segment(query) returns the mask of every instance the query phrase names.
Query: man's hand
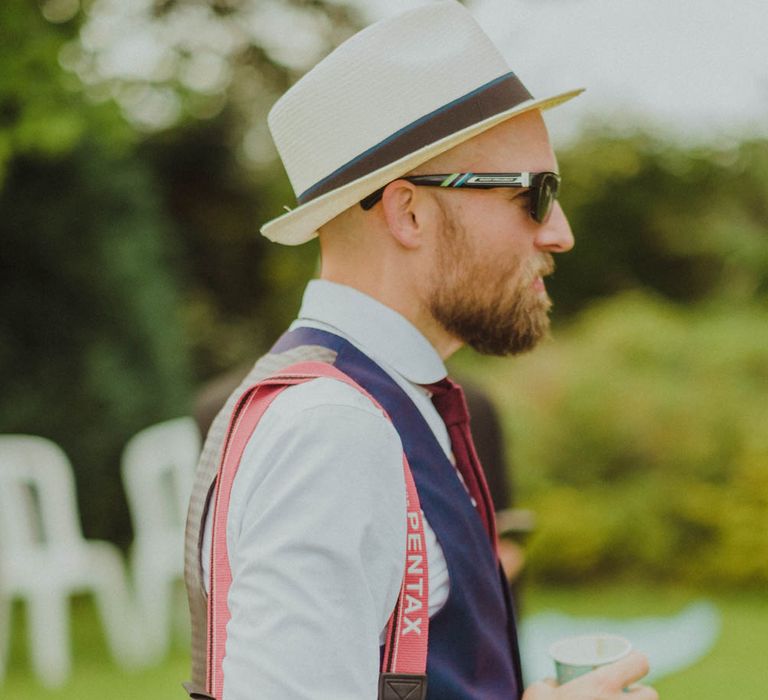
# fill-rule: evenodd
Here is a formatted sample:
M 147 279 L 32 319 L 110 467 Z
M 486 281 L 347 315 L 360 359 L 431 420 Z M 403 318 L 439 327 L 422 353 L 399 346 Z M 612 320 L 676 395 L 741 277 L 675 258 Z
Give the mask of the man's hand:
M 523 700 L 658 700 L 659 696 L 655 690 L 635 683 L 649 672 L 648 657 L 638 652 L 633 652 L 625 658 L 597 669 L 560 686 L 551 680 L 537 682 L 528 687 L 523 696 Z

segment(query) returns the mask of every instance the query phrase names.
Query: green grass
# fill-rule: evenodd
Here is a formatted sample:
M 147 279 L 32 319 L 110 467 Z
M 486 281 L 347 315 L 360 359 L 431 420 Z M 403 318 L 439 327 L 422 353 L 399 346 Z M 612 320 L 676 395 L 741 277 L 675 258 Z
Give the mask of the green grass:
M 722 615 L 722 630 L 720 638 L 712 653 L 695 666 L 680 673 L 660 680 L 656 685 L 663 700 L 762 700 L 768 697 L 768 597 L 755 593 L 724 593 L 708 596 L 682 589 L 633 586 L 602 586 L 574 589 L 541 589 L 529 585 L 524 591 L 524 605 L 527 613 L 552 608 L 575 615 L 624 617 L 673 614 L 692 600 L 707 597 L 716 604 Z M 12 642 L 6 680 L 0 688 L 0 699 L 5 700 L 183 700 L 185 694 L 179 683 L 188 677 L 188 658 L 183 643 L 179 642 L 165 661 L 156 667 L 129 673 L 117 667 L 109 657 L 93 606 L 88 599 L 76 599 L 73 608 L 74 672 L 68 684 L 59 690 L 47 690 L 39 685 L 31 672 L 25 643 L 23 614 L 19 608 L 14 609 Z
M 160 665 L 135 671 L 127 671 L 117 666 L 110 657 L 93 602 L 86 598 L 76 598 L 73 602 L 72 628 L 73 648 L 73 673 L 67 685 L 54 691 L 41 686 L 32 673 L 27 648 L 23 610 L 18 605 L 14 608 L 10 654 L 5 682 L 0 688 L 0 700 L 171 700 L 175 698 L 182 700 L 187 696 L 180 684 L 189 676 L 188 652 L 180 640 L 167 658 Z

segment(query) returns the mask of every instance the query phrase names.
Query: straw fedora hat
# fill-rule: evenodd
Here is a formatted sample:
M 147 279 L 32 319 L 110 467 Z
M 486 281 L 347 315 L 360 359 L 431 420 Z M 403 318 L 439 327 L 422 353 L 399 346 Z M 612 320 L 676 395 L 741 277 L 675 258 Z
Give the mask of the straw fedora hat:
M 530 110 L 551 108 L 581 93 L 581 88 L 535 100 L 467 10 L 455 0 L 439 0 L 374 24 L 348 39 L 299 80 L 275 103 L 268 116 L 269 127 L 299 203 L 298 207 L 266 223 L 260 230 L 269 240 L 296 246 L 317 236 L 317 229 L 375 190 L 439 154 L 512 117 Z

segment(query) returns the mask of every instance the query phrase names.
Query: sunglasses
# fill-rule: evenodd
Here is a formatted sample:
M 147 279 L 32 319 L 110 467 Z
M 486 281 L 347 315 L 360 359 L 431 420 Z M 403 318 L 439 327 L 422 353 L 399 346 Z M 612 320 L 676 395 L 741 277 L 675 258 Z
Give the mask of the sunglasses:
M 551 212 L 555 200 L 559 193 L 561 178 L 556 172 L 519 172 L 517 173 L 463 173 L 405 176 L 401 178 L 415 185 L 449 188 L 485 189 L 502 188 L 526 188 L 530 190 L 530 216 L 539 223 L 544 223 Z M 368 211 L 381 199 L 385 185 L 360 201 L 361 208 Z

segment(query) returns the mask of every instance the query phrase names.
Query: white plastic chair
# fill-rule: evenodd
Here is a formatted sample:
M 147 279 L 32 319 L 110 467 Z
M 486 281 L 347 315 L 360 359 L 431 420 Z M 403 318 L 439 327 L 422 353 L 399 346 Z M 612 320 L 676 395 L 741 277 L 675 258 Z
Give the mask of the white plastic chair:
M 129 440 L 123 451 L 121 470 L 134 530 L 134 540 L 131 553 L 131 565 L 137 604 L 142 612 L 143 625 L 142 640 L 148 658 L 156 659 L 166 652 L 170 643 L 175 597 L 179 582 L 183 580 L 185 519 L 196 465 L 200 450 L 200 438 L 197 426 L 192 417 L 182 417 L 154 425 L 141 431 Z
M 116 661 L 129 665 L 136 661 L 136 643 L 132 626 L 132 608 L 126 585 L 125 569 L 119 549 L 106 542 L 85 540 L 81 531 L 71 464 L 65 454 L 55 443 L 42 437 L 26 435 L 0 435 L 0 608 L 8 621 L 11 599 L 23 599 L 27 605 L 28 639 L 32 666 L 41 681 L 48 686 L 58 686 L 65 682 L 71 669 L 71 646 L 69 634 L 69 599 L 71 595 L 86 592 L 94 595 L 111 651 Z M 1 667 L 4 661 L 9 633 L 7 627 L 0 635 Z

